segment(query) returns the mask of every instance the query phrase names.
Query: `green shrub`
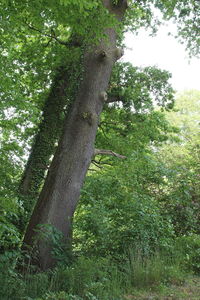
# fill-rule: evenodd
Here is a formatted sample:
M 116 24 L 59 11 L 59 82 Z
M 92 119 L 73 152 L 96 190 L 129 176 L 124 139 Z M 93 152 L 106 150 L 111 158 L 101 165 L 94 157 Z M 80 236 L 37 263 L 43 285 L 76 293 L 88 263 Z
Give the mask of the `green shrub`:
M 188 236 L 184 236 L 177 238 L 176 243 L 176 247 L 177 255 L 179 255 L 182 261 L 181 262 L 182 266 L 188 271 L 192 271 L 196 273 L 196 274 L 200 274 L 200 235 L 195 234 Z
M 110 255 L 117 258 L 123 254 L 124 250 L 135 245 L 139 245 L 145 255 L 149 255 L 159 248 L 166 247 L 170 247 L 173 243 L 174 232 L 170 217 L 162 217 L 162 209 L 158 201 L 149 195 L 138 182 L 134 182 L 134 174 L 125 180 L 125 171 L 122 169 L 117 175 L 111 173 L 110 176 L 99 175 L 95 177 L 94 175 L 89 177 L 82 192 L 82 198 L 75 216 L 74 229 L 74 246 L 75 250 L 87 255 L 106 256 Z

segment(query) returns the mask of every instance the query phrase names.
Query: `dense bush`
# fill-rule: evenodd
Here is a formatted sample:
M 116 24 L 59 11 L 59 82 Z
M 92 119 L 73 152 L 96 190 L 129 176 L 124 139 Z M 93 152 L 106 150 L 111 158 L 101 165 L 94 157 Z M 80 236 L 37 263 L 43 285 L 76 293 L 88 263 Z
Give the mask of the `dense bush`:
M 150 184 L 155 185 L 158 180 L 158 175 L 153 168 L 151 159 L 142 162 L 145 169 L 141 167 L 143 156 L 139 159 L 133 159 L 121 164 L 119 168 L 111 169 L 99 174 L 88 177 L 82 193 L 80 204 L 75 217 L 74 230 L 74 238 L 75 250 L 98 255 L 104 255 L 120 256 L 124 250 L 130 247 L 140 248 L 144 255 L 149 255 L 159 248 L 166 247 L 170 247 L 174 234 L 173 227 L 169 216 L 165 217 L 162 216 L 162 208 L 156 198 L 150 194 L 148 189 Z M 145 179 L 141 180 L 146 172 Z M 126 171 L 129 167 L 129 172 Z
M 176 248 L 180 256 L 182 261 L 181 262 L 182 266 L 188 271 L 192 271 L 196 273 L 196 274 L 200 274 L 200 236 L 198 235 L 194 234 L 192 235 L 179 237 L 176 241 Z

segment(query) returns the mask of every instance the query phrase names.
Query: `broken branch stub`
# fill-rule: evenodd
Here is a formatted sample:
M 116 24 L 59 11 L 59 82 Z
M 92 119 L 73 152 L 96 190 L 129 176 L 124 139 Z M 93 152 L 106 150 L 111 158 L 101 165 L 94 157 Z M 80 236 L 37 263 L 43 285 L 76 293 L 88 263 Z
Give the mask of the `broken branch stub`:
M 114 156 L 121 159 L 126 159 L 127 157 L 117 153 L 111 150 L 99 149 L 95 149 L 94 152 L 94 156 L 99 155 L 109 155 Z

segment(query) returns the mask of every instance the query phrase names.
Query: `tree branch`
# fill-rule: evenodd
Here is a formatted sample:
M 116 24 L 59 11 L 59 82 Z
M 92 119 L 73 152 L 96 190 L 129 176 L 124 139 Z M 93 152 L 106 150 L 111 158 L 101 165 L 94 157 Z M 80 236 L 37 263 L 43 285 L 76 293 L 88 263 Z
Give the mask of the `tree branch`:
M 80 43 L 77 41 L 72 41 L 68 42 L 68 41 L 66 42 L 58 38 L 55 33 L 54 30 L 51 30 L 52 34 L 48 34 L 43 32 L 39 29 L 31 25 L 26 22 L 25 23 L 28 27 L 30 29 L 38 32 L 44 36 L 47 37 L 51 38 L 50 39 L 50 41 L 47 43 L 49 44 L 51 40 L 54 40 L 60 44 L 66 46 L 70 47 L 68 46 L 80 47 L 81 43 Z
M 95 149 L 94 152 L 94 156 L 99 155 L 109 155 L 114 156 L 121 159 L 126 159 L 127 157 L 117 153 L 111 150 L 97 149 Z
M 97 167 L 101 169 L 104 167 L 100 166 L 100 162 L 98 162 L 94 160 L 90 161 Z

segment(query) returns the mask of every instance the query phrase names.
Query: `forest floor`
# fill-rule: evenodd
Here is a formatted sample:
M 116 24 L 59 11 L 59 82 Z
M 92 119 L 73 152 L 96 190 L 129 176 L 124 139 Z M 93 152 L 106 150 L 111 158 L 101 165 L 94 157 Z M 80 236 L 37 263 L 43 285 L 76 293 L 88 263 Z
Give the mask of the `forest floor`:
M 140 290 L 136 291 L 132 294 L 128 295 L 125 295 L 124 299 L 127 300 L 200 300 L 200 277 L 191 277 L 186 280 L 182 285 L 178 285 L 174 284 L 167 287 L 165 286 L 161 286 L 157 288 L 155 288 L 149 291 Z

